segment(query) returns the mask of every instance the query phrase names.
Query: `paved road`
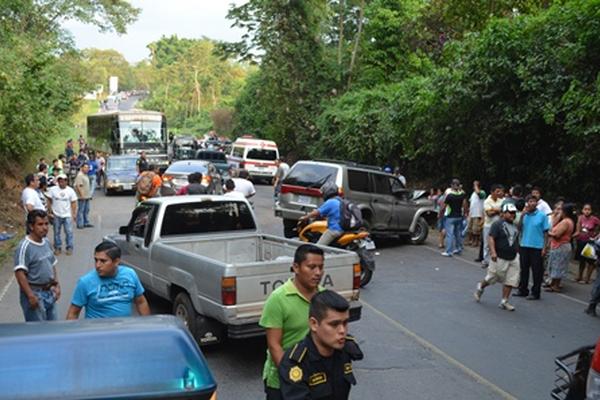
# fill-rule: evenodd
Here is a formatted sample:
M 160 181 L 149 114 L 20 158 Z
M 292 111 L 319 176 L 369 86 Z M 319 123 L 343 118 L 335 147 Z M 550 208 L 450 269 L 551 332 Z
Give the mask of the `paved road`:
M 351 325 L 351 330 L 359 339 L 366 356 L 356 367 L 359 385 L 352 390 L 352 399 L 500 399 L 504 398 L 547 399 L 553 380 L 553 359 L 556 355 L 595 341 L 600 330 L 600 320 L 586 317 L 582 312 L 589 287 L 568 284 L 565 295 L 545 295 L 539 303 L 515 299 L 516 312 L 510 313 L 497 309 L 501 287 L 493 287 L 486 291 L 481 304 L 474 303 L 472 296 L 475 282 L 482 278 L 483 270 L 466 258 L 443 259 L 433 247 L 408 245 L 398 242 L 378 242 L 377 268 L 373 281 L 360 293 L 364 304 L 362 320 Z M 262 397 L 260 377 L 265 348 L 264 339 L 239 341 L 204 349 L 206 356 L 218 382 L 220 399 L 258 399 Z M 92 250 L 104 234 L 111 233 L 126 222 L 134 201 L 130 196 L 105 197 L 99 192 L 92 203 L 92 218 L 96 228 L 76 231 L 76 247 L 74 256 L 59 258 L 60 276 L 64 294 L 59 303 L 60 313 L 64 317 L 77 278 L 92 267 Z M 16 284 L 10 280 L 11 272 L 5 270 L 0 276 L 0 322 L 22 321 Z M 257 213 L 263 230 L 278 235 L 282 233 L 280 221 L 272 216 L 270 187 L 260 186 L 255 201 Z M 168 303 L 151 298 L 154 313 L 169 312 Z

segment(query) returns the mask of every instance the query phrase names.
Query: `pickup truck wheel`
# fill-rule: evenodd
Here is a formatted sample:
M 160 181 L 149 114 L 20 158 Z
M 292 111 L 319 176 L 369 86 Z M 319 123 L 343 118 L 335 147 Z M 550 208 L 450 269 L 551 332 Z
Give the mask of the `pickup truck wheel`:
M 422 216 L 418 220 L 414 230 L 411 234 L 410 239 L 412 244 L 417 245 L 423 244 L 427 238 L 429 229 L 429 226 L 426 220 Z
M 173 304 L 173 314 L 178 318 L 183 321 L 186 326 L 193 336 L 195 336 L 196 328 L 197 314 L 187 293 L 181 291 L 175 298 Z
M 297 221 L 295 220 L 287 219 L 283 219 L 283 223 L 284 237 L 287 238 L 292 238 L 298 236 L 297 227 Z

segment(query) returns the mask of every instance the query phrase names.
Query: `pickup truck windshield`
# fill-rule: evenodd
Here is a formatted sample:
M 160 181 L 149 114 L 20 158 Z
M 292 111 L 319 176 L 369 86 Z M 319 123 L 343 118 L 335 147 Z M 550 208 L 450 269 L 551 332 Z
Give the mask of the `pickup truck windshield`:
M 211 232 L 242 230 L 255 230 L 256 226 L 250 210 L 247 204 L 243 202 L 231 201 L 203 201 L 203 202 L 176 204 L 167 206 L 163 220 L 163 224 L 161 230 L 161 236 L 169 236 L 206 233 Z

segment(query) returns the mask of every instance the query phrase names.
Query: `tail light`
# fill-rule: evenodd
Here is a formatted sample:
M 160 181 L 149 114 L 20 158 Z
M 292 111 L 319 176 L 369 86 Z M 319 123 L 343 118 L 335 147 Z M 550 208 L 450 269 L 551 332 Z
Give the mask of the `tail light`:
M 339 187 L 338 191 L 338 195 L 341 197 L 344 197 L 344 191 L 342 187 Z
M 321 191 L 317 188 L 309 188 L 301 186 L 283 184 L 281 188 L 281 194 L 291 193 L 316 197 L 321 197 L 322 195 Z
M 164 175 L 162 176 L 163 182 L 170 182 L 173 178 L 173 176 L 169 175 Z
M 353 290 L 357 290 L 360 289 L 361 273 L 361 264 L 357 263 L 353 265 L 353 274 L 354 272 L 353 279 Z
M 203 176 L 201 184 L 205 186 L 209 186 L 212 180 L 210 176 Z
M 236 287 L 236 277 L 223 277 L 221 282 L 221 286 L 222 304 L 225 305 L 235 305 L 237 300 Z
M 594 353 L 591 364 L 591 368 L 595 371 L 599 373 L 600 373 L 600 340 L 599 340 L 595 348 Z

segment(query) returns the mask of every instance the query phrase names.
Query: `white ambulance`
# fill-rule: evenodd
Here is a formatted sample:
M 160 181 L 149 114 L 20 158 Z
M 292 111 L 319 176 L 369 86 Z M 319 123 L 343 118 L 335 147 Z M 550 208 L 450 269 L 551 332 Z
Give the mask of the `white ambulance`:
M 246 169 L 249 173 L 251 179 L 256 180 L 260 179 L 273 180 L 277 170 L 276 161 L 279 157 L 278 147 L 274 141 L 264 140 L 247 137 L 240 137 L 233 144 L 228 159 L 229 164 L 241 169 Z

